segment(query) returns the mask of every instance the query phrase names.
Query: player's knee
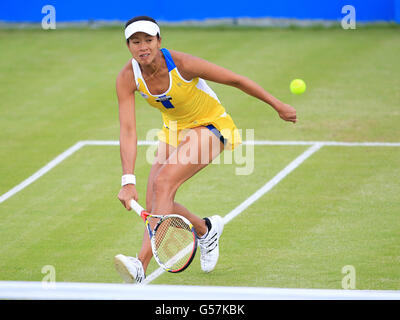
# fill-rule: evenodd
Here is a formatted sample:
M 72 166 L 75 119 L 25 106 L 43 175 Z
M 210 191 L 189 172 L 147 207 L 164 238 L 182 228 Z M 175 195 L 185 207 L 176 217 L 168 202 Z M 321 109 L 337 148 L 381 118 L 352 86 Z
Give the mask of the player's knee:
M 173 179 L 167 175 L 165 174 L 158 174 L 155 178 L 153 184 L 153 192 L 156 197 L 164 195 L 173 194 L 175 188 Z
M 170 180 L 165 176 L 167 175 L 158 174 L 153 183 L 153 193 L 158 194 L 167 192 L 170 188 L 171 187 Z

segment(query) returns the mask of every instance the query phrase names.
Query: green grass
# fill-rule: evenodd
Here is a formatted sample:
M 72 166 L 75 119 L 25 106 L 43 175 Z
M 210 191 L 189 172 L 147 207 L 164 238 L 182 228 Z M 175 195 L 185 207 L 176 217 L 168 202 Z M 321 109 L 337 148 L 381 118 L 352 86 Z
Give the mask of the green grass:
M 221 240 L 221 258 L 214 272 L 206 275 L 201 272 L 197 258 L 188 270 L 178 275 L 164 274 L 153 283 L 314 288 L 341 288 L 342 266 L 352 265 L 356 268 L 358 289 L 399 289 L 400 199 L 399 179 L 400 148 L 384 147 L 330 147 L 326 146 L 312 156 L 268 193 L 227 225 Z M 195 28 L 164 28 L 163 46 L 197 55 L 252 78 L 273 94 L 297 109 L 300 122 L 295 125 L 282 122 L 270 107 L 230 87 L 210 83 L 240 129 L 255 129 L 255 139 L 282 140 L 399 141 L 400 61 L 400 35 L 397 28 L 370 27 L 354 30 L 329 29 Z M 6 192 L 81 139 L 118 140 L 119 129 L 115 85 L 115 76 L 130 57 L 119 29 L 112 28 L 99 29 L 21 30 L 0 30 L 0 195 Z M 139 218 L 124 211 L 117 198 L 121 171 L 118 147 L 86 146 L 28 187 L 0 204 L 0 280 L 42 280 L 41 268 L 45 265 L 55 265 L 57 281 L 102 282 L 122 282 L 113 267 L 112 257 L 118 253 L 134 255 L 139 251 L 144 228 Z M 264 184 L 308 147 L 302 146 L 255 146 L 254 172 L 247 176 L 235 175 L 236 165 L 214 164 L 184 184 L 177 194 L 177 200 L 201 216 L 217 213 L 225 215 Z M 160 127 L 162 117 L 138 96 L 136 109 L 139 139 L 145 139 L 147 130 Z M 140 147 L 136 168 L 140 200 L 144 201 L 147 176 L 150 167 L 145 158 L 146 147 Z M 307 84 L 307 92 L 301 96 L 291 95 L 288 84 L 294 78 L 303 78 Z M 158 266 L 152 261 L 149 273 Z

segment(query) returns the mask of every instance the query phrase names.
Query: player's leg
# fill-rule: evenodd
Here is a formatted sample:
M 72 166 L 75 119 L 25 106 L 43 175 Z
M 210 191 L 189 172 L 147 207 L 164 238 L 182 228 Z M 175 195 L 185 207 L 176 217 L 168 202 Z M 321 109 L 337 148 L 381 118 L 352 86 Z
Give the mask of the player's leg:
M 152 212 L 152 203 L 154 183 L 156 177 L 160 169 L 167 161 L 171 153 L 175 151 L 176 148 L 160 140 L 156 153 L 148 178 L 146 194 L 146 212 Z M 140 250 L 138 254 L 138 258 L 142 263 L 145 272 L 152 257 L 152 252 L 150 240 L 148 234 L 146 227 L 143 236 L 142 245 Z M 173 212 L 185 216 L 191 213 L 182 205 L 178 203 L 174 202 Z M 153 219 L 151 219 L 151 222 L 155 223 Z
M 152 208 L 152 213 L 156 214 L 161 212 L 168 213 L 174 212 L 174 197 L 180 185 L 209 164 L 214 158 L 220 154 L 223 149 L 223 144 L 220 139 L 216 134 L 203 127 L 191 129 L 191 133 L 187 137 L 170 156 L 166 164 L 160 168 L 154 182 Z M 197 233 L 200 237 L 199 244 L 201 254 L 200 259 L 201 267 L 203 271 L 208 272 L 212 271 L 216 266 L 219 256 L 219 239 L 222 233 L 224 225 L 222 218 L 217 215 L 203 219 L 186 210 L 180 214 L 191 221 Z
M 174 213 L 174 200 L 176 192 L 181 184 L 212 162 L 223 150 L 223 145 L 216 135 L 208 129 L 204 127 L 198 127 L 189 130 L 184 139 L 170 156 L 165 164 L 159 169 L 157 174 L 153 183 L 152 213 L 157 214 Z M 199 236 L 202 236 L 207 230 L 205 220 L 184 209 L 180 214 L 186 217 L 193 225 Z
M 153 196 L 152 193 L 153 188 L 154 180 L 159 170 L 166 162 L 170 155 L 176 148 L 160 140 L 155 156 L 148 178 L 146 194 L 146 211 L 151 213 L 152 209 L 152 202 L 151 200 Z M 146 227 L 145 226 L 143 236 L 142 245 L 139 253 L 138 258 L 142 263 L 145 272 L 152 257 L 152 252 L 150 240 L 148 234 Z M 150 218 L 150 223 L 155 224 L 157 222 Z M 150 226 L 154 229 L 154 225 Z

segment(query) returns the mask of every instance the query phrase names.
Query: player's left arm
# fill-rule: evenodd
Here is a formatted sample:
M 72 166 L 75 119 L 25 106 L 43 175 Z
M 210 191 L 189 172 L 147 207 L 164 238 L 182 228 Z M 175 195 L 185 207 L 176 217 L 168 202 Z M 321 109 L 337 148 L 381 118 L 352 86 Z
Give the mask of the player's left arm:
M 177 64 L 180 72 L 183 77 L 188 80 L 198 77 L 207 80 L 235 87 L 252 96 L 257 98 L 273 107 L 278 113 L 283 120 L 293 122 L 293 123 L 297 122 L 296 111 L 294 108 L 289 105 L 284 103 L 269 93 L 254 81 L 244 76 L 235 73 L 227 69 L 200 58 L 180 52 L 172 51 L 173 57 Z

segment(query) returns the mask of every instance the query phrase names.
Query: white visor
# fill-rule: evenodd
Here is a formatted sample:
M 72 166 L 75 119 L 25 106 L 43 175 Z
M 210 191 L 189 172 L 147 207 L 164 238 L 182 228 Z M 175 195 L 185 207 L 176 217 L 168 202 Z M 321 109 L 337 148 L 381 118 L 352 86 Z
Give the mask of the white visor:
M 126 27 L 125 31 L 125 35 L 126 39 L 128 39 L 135 33 L 139 32 L 143 32 L 148 34 L 152 36 L 156 36 L 158 32 L 159 35 L 160 33 L 160 29 L 158 25 L 157 24 L 150 21 L 142 20 L 140 20 L 132 23 Z

